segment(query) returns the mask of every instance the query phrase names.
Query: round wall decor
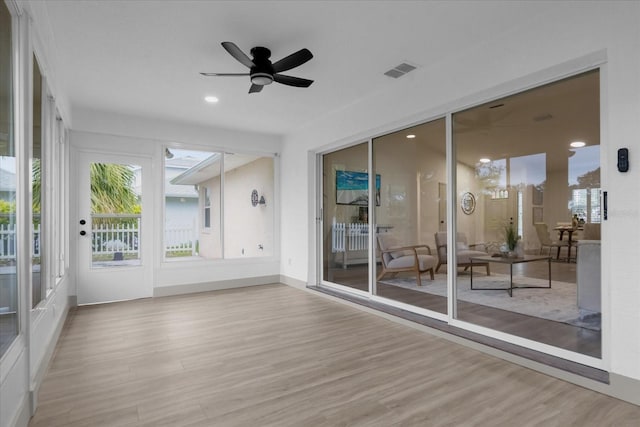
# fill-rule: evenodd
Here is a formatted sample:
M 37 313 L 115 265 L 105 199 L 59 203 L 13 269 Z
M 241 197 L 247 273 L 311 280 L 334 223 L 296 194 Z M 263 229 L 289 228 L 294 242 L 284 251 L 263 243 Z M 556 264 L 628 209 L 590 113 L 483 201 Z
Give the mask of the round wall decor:
M 474 212 L 476 205 L 476 201 L 475 197 L 472 193 L 468 192 L 467 192 L 462 195 L 461 200 L 461 208 L 463 212 L 464 213 L 468 215 L 472 214 Z

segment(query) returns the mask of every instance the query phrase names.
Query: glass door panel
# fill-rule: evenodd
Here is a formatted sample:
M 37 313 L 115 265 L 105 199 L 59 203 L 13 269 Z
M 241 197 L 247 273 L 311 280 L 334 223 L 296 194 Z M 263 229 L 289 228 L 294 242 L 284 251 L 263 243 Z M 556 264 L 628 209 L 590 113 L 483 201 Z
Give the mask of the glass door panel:
M 323 155 L 323 227 L 322 232 L 323 240 L 323 257 L 322 280 L 364 291 L 369 291 L 368 277 L 369 253 L 368 176 L 368 143 L 364 143 Z
M 581 257 L 590 252 L 599 259 L 600 186 L 599 71 L 593 71 L 453 114 L 453 136 L 456 178 L 455 202 L 458 255 L 457 284 L 457 319 L 594 357 L 601 357 L 600 306 L 600 273 L 589 270 L 592 263 L 581 262 Z M 598 228 L 597 242 L 581 251 L 579 242 L 588 228 Z M 594 291 L 598 301 L 581 301 L 579 296 L 585 292 L 585 286 Z M 480 249 L 487 254 L 460 253 L 460 249 L 471 250 L 471 242 L 483 244 L 473 249 Z M 474 209 L 468 204 L 473 199 Z
M 446 199 L 441 200 L 441 190 L 446 187 L 446 143 L 445 120 L 441 119 L 373 139 L 373 156 L 376 178 L 380 183 L 375 207 L 377 256 L 376 277 L 376 295 L 441 313 L 447 313 L 447 291 L 446 232 L 441 232 L 441 225 L 446 215 Z
M 142 168 L 138 165 L 129 165 L 109 163 L 95 163 L 90 163 L 91 219 L 92 268 L 98 268 L 135 265 L 140 265 L 141 229 L 141 187 L 138 183 Z

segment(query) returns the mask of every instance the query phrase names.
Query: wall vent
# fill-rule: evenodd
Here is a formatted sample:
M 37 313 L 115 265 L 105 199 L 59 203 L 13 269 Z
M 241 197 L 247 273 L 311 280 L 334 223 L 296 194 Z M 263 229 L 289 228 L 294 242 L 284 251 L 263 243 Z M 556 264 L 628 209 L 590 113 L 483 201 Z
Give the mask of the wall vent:
M 405 62 L 403 62 L 390 70 L 384 73 L 384 75 L 394 78 L 398 78 L 402 76 L 415 69 L 416 69 L 416 66 L 411 65 Z

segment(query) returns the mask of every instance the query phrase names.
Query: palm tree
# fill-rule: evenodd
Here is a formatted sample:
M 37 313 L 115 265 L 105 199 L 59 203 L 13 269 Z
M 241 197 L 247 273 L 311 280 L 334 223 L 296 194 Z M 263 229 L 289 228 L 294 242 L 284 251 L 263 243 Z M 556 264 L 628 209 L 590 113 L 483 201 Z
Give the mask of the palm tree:
M 132 169 L 124 165 L 108 163 L 92 163 L 90 168 L 91 184 L 91 205 L 93 213 L 139 213 L 138 197 L 133 190 L 134 178 L 134 173 Z
M 90 168 L 91 190 L 91 207 L 92 213 L 140 213 L 140 208 L 137 196 L 133 190 L 134 176 L 133 170 L 125 165 L 106 163 L 91 163 Z M 32 170 L 32 189 L 33 195 L 32 204 L 34 213 L 40 212 L 41 204 L 41 164 L 40 159 L 33 159 Z

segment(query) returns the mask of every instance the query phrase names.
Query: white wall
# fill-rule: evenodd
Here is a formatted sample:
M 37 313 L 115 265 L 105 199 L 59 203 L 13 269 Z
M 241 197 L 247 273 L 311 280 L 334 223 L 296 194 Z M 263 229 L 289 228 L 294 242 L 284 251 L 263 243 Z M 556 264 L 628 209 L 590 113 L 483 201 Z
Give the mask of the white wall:
M 615 171 L 615 155 L 618 148 L 628 146 L 633 157 L 633 149 L 640 146 L 640 26 L 640 2 L 540 2 L 541 15 L 522 17 L 522 23 L 514 30 L 500 34 L 480 45 L 469 44 L 468 51 L 453 52 L 448 60 L 416 70 L 394 83 L 390 90 L 381 90 L 346 109 L 325 116 L 286 138 L 282 156 L 282 223 L 288 225 L 282 229 L 282 274 L 303 281 L 315 281 L 315 228 L 310 220 L 315 216 L 315 197 L 314 152 L 358 141 L 458 109 L 509 94 L 581 71 L 606 60 L 602 75 L 601 105 L 602 188 L 609 193 L 609 220 L 603 224 L 603 261 L 604 359 L 610 371 L 634 379 L 640 379 L 640 291 L 637 280 L 640 275 L 640 244 L 615 245 L 614 242 L 640 242 L 640 229 L 636 225 L 640 212 L 640 199 L 627 195 L 639 193 L 640 167 L 631 167 L 627 174 Z M 308 204 L 299 203 L 298 196 L 308 192 Z
M 260 158 L 250 163 L 226 172 L 224 179 L 225 203 L 225 258 L 274 256 L 275 252 L 275 240 L 273 232 L 274 218 L 274 162 L 272 158 Z M 255 188 L 260 196 L 265 196 L 265 205 L 252 206 L 250 195 Z M 260 244 L 263 249 L 259 249 Z

